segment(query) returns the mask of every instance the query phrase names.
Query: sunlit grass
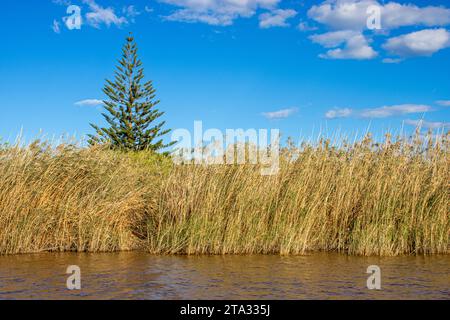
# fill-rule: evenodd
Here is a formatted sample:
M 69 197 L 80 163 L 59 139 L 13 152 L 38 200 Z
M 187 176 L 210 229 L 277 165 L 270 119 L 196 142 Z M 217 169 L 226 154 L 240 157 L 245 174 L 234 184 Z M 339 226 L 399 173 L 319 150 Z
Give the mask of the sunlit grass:
M 27 148 L 11 147 L 0 152 L 0 253 L 18 253 L 48 251 L 104 251 L 127 250 L 139 247 L 140 237 L 136 233 L 136 226 L 141 224 L 146 205 L 144 201 L 149 186 L 144 186 L 141 180 L 150 174 L 145 166 L 136 165 L 135 161 L 122 154 L 100 149 L 83 149 L 68 145 L 61 145 L 54 149 L 39 143 L 34 143 Z
M 197 254 L 201 253 L 224 254 L 270 253 L 297 254 L 312 250 L 330 250 L 365 255 L 386 255 L 430 253 L 448 253 L 450 225 L 449 212 L 449 141 L 448 136 L 421 142 L 418 135 L 414 141 L 408 142 L 401 140 L 393 143 L 388 140 L 381 144 L 375 144 L 368 138 L 351 146 L 342 144 L 340 148 L 331 148 L 328 141 L 323 141 L 314 147 L 306 145 L 300 150 L 286 150 L 279 174 L 272 176 L 262 176 L 256 166 L 222 166 L 210 167 L 189 165 L 176 167 L 164 182 L 156 209 L 149 219 L 149 251 L 156 252 Z M 296 157 L 296 161 L 286 161 L 293 153 Z
M 254 165 L 172 165 L 168 159 L 147 153 L 128 154 L 97 148 L 83 148 L 67 145 L 51 148 L 37 142 L 27 147 L 9 146 L 0 150 L 0 254 L 48 251 L 108 251 L 140 249 L 159 254 L 300 254 L 312 250 L 335 251 L 364 255 L 386 255 L 448 253 L 450 232 L 449 205 L 450 139 L 448 135 L 424 138 L 418 135 L 412 140 L 400 139 L 392 142 L 390 137 L 378 144 L 367 137 L 362 141 L 332 147 L 328 141 L 283 150 L 279 174 L 271 176 L 262 176 L 259 167 Z

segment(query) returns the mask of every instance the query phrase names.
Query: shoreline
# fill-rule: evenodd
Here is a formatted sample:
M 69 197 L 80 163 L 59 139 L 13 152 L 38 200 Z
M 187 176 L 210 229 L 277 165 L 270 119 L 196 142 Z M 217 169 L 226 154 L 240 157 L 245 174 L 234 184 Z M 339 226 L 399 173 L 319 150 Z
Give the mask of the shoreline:
M 109 251 L 96 252 L 84 251 L 80 252 L 74 251 L 50 251 L 30 252 L 7 254 L 0 254 L 0 258 L 6 257 L 40 255 L 57 255 L 61 254 L 88 255 L 97 255 L 120 254 L 124 253 L 141 254 L 157 257 L 250 257 L 254 256 L 285 257 L 306 257 L 319 254 L 328 254 L 352 257 L 369 258 L 394 258 L 417 257 L 421 257 L 425 258 L 429 257 L 450 256 L 450 250 L 447 252 L 419 254 L 412 254 L 384 255 L 366 255 L 350 254 L 345 252 L 329 251 L 324 251 L 318 250 L 295 254 L 287 254 L 283 255 L 278 253 L 250 253 L 216 254 L 188 254 L 178 253 L 174 254 L 154 253 L 149 252 L 144 249 L 135 249 L 133 250 Z

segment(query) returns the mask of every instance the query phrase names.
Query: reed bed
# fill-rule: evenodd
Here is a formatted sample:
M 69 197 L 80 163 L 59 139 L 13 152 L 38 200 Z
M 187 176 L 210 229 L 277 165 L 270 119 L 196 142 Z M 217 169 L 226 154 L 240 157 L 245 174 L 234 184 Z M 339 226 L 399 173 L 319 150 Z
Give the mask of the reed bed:
M 449 205 L 449 182 L 450 172 L 448 135 L 433 141 L 431 136 L 424 142 L 418 135 L 412 142 L 401 140 L 391 144 L 389 136 L 383 144 L 376 144 L 369 138 L 350 146 L 330 147 L 329 141 L 322 141 L 315 147 L 307 145 L 299 150 L 285 150 L 279 174 L 272 176 L 261 176 L 259 167 L 244 165 L 207 167 L 188 165 L 176 167 L 168 178 L 164 181 L 157 209 L 149 218 L 149 251 L 156 253 L 215 254 L 300 254 L 313 250 L 336 251 L 362 255 L 386 255 L 448 253 L 450 232 Z
M 55 149 L 38 142 L 25 148 L 15 147 L 4 149 L 0 154 L 0 253 L 5 254 L 50 251 L 105 251 L 128 250 L 139 247 L 140 239 L 134 232 L 137 223 L 141 223 L 145 205 L 144 200 L 146 189 L 139 182 L 144 173 L 129 159 L 120 154 L 98 149 L 83 149 L 68 145 L 61 145 Z
M 283 149 L 279 173 L 271 176 L 262 176 L 258 165 L 173 165 L 169 160 L 145 153 L 129 154 L 96 148 L 61 146 L 55 149 L 36 144 L 24 148 L 16 147 L 3 148 L 0 153 L 0 254 L 48 251 L 110 251 L 140 249 L 156 254 L 300 254 L 310 251 L 336 251 L 359 255 L 448 254 L 450 241 L 449 196 L 450 159 L 449 154 L 450 138 L 448 134 L 437 137 L 417 135 L 414 139 L 398 139 L 393 143 L 388 135 L 383 143 L 375 143 L 368 137 L 356 143 L 331 146 L 329 141 L 321 141 L 314 145 L 306 144 L 298 148 Z

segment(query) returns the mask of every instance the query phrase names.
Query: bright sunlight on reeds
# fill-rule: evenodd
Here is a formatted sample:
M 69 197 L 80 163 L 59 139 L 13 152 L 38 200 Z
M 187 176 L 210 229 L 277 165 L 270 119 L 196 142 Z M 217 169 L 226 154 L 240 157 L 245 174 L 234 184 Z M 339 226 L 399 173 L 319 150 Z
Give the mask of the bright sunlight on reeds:
M 325 140 L 295 148 L 283 148 L 279 174 L 263 177 L 256 165 L 173 165 L 169 159 L 144 152 L 138 153 L 116 152 L 95 147 L 85 148 L 68 145 L 53 147 L 37 142 L 26 147 L 4 146 L 0 150 L 0 253 L 7 254 L 46 251 L 110 251 L 140 249 L 159 254 L 299 254 L 316 250 L 345 252 L 350 254 L 369 255 L 428 254 L 449 252 L 450 222 L 449 215 L 450 135 L 424 137 L 418 134 L 411 139 L 398 138 L 393 142 L 388 134 L 383 143 L 375 143 L 369 137 L 352 144 L 342 143 L 335 147 Z

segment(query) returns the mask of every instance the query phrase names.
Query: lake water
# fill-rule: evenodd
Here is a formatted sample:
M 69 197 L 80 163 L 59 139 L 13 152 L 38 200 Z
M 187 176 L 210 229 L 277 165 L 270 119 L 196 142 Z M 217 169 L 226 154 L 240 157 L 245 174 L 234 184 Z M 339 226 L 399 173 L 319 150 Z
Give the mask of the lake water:
M 277 256 L 155 256 L 139 252 L 127 252 L 108 254 L 45 254 L 6 256 L 0 256 L 0 299 L 317 299 L 450 299 L 450 255 L 408 257 L 356 257 L 339 254 L 319 253 L 302 256 L 281 257 Z M 81 270 L 81 291 L 71 291 L 66 288 L 67 275 L 66 270 L 69 265 L 78 265 Z M 381 269 L 381 290 L 368 290 L 366 284 L 367 276 L 366 270 L 369 265 L 378 265 Z

